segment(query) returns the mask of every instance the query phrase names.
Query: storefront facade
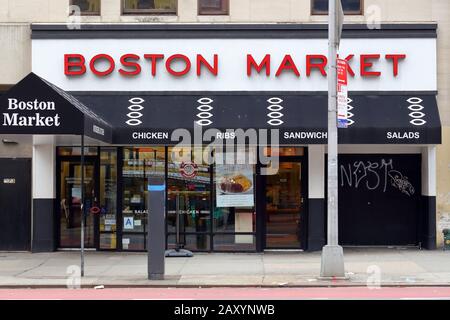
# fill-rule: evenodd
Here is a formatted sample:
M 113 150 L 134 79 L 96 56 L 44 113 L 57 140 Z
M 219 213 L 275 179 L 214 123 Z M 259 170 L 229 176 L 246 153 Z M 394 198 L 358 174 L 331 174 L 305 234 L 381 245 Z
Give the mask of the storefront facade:
M 99 214 L 88 214 L 86 246 L 103 250 L 141 251 L 146 249 L 147 225 L 148 212 L 146 203 L 148 178 L 152 176 L 164 176 L 167 185 L 166 220 L 166 229 L 168 247 L 175 245 L 177 209 L 180 214 L 182 241 L 186 248 L 196 251 L 261 251 L 265 248 L 284 249 L 306 249 L 306 240 L 307 230 L 302 230 L 306 224 L 306 209 L 303 205 L 303 198 L 307 193 L 307 166 L 305 148 L 282 148 L 281 169 L 278 174 L 264 179 L 259 175 L 260 165 L 247 166 L 245 173 L 251 178 L 253 186 L 248 200 L 239 207 L 233 207 L 220 202 L 229 200 L 217 195 L 216 189 L 218 170 L 216 165 L 194 165 L 187 174 L 186 164 L 174 163 L 171 158 L 172 147 L 90 147 L 86 162 L 87 181 L 86 194 L 87 203 L 97 204 L 101 211 Z M 78 190 L 80 170 L 79 147 L 58 147 L 57 170 L 60 174 L 57 178 L 59 235 L 59 248 L 75 248 L 80 246 L 79 202 L 70 202 L 74 197 L 73 192 Z
M 2 96 L 3 134 L 33 134 L 33 251 L 44 251 L 80 247 L 80 134 L 89 137 L 85 154 L 86 246 L 100 250 L 146 251 L 148 177 L 164 176 L 166 188 L 166 240 L 168 248 L 175 246 L 176 214 L 180 215 L 182 244 L 192 251 L 238 251 L 259 252 L 272 249 L 320 250 L 326 242 L 326 87 L 326 25 L 319 25 L 87 25 L 78 30 L 67 30 L 66 26 L 34 24 L 32 28 L 32 71 L 40 77 L 31 76 Z M 339 129 L 339 203 L 340 243 L 350 246 L 418 246 L 434 250 L 436 246 L 436 145 L 441 144 L 441 124 L 437 105 L 436 24 L 384 25 L 380 30 L 370 30 L 364 25 L 350 25 L 344 31 L 340 53 L 349 63 L 349 129 Z M 19 91 L 45 80 L 65 92 L 67 101 L 87 107 L 79 109 L 85 120 L 76 120 L 76 115 L 49 119 L 49 124 L 58 129 L 72 118 L 73 131 L 32 131 L 40 125 L 16 126 L 12 110 L 36 112 L 40 107 L 21 108 Z M 223 159 L 230 155 L 234 162 L 207 162 L 205 154 Z M 226 188 L 230 178 L 238 180 L 239 193 Z M 241 156 L 252 161 L 241 164 L 234 161 Z M 274 170 L 268 160 L 276 160 L 278 170 Z M 100 123 L 91 124 L 88 114 Z M 78 121 L 85 130 L 76 131 Z M 50 97 L 39 101 L 54 101 Z M 30 96 L 25 101 L 36 101 Z

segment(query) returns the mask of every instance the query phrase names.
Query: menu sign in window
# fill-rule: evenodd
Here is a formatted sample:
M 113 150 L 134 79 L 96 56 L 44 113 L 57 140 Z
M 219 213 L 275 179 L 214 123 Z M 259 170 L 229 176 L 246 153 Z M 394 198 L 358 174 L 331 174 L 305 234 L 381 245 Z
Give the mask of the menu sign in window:
M 254 206 L 254 193 L 253 188 L 254 184 L 253 173 L 253 165 L 216 165 L 215 173 L 216 175 L 216 207 L 250 207 Z

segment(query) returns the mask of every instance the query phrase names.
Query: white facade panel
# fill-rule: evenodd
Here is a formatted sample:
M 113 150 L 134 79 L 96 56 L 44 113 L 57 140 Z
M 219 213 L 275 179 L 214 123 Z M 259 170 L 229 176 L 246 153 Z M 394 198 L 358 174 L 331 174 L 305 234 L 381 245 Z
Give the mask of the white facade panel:
M 316 68 L 310 76 L 306 76 L 306 55 L 327 55 L 327 39 L 75 39 L 71 40 L 45 39 L 32 40 L 32 71 L 67 91 L 327 91 L 327 81 Z M 437 91 L 436 66 L 436 39 L 426 39 L 342 39 L 340 57 L 346 57 L 350 54 L 354 54 L 354 58 L 349 63 L 356 76 L 349 79 L 349 91 Z M 155 77 L 151 73 L 151 64 L 149 60 L 144 59 L 144 54 L 164 54 L 165 59 L 174 54 L 182 54 L 188 56 L 192 64 L 190 72 L 181 77 L 175 77 L 167 72 L 164 59 L 158 62 Z M 108 54 L 115 60 L 115 70 L 105 78 L 94 75 L 89 68 L 89 60 L 97 54 Z M 86 59 L 86 74 L 79 76 L 65 76 L 64 71 L 64 54 L 82 54 Z M 130 53 L 138 55 L 142 70 L 138 76 L 123 76 L 118 71 L 121 67 L 120 56 Z M 271 74 L 267 77 L 264 70 L 258 75 L 254 69 L 252 76 L 247 76 L 247 54 L 251 54 L 259 64 L 267 53 L 271 55 Z M 365 54 L 380 54 L 380 60 L 372 60 L 374 66 L 368 70 L 382 72 L 380 77 L 360 77 L 360 56 Z M 201 54 L 212 65 L 214 53 L 218 55 L 219 74 L 215 77 L 204 68 L 201 77 L 196 74 L 196 54 Z M 274 75 L 287 54 L 291 55 L 300 73 L 299 78 L 291 70 L 286 70 L 278 77 Z M 393 62 L 384 58 L 388 54 L 405 54 L 406 58 L 400 61 L 397 78 L 393 74 Z M 173 63 L 173 69 L 182 70 L 185 64 L 179 61 Z M 95 67 L 101 71 L 107 68 L 101 64 L 106 60 L 99 60 Z

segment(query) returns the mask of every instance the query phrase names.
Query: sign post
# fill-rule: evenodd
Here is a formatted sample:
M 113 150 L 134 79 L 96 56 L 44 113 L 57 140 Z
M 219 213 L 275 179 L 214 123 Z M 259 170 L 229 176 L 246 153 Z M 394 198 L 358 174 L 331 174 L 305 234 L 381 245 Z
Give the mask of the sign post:
M 329 0 L 329 42 L 328 59 L 329 63 L 328 74 L 328 162 L 327 167 L 328 171 L 327 182 L 328 199 L 327 200 L 327 245 L 323 247 L 321 261 L 321 277 L 334 279 L 345 278 L 343 251 L 342 247 L 338 245 L 338 143 L 337 120 L 337 89 L 338 85 L 337 76 L 337 51 L 339 44 L 343 21 L 343 12 L 340 0 Z

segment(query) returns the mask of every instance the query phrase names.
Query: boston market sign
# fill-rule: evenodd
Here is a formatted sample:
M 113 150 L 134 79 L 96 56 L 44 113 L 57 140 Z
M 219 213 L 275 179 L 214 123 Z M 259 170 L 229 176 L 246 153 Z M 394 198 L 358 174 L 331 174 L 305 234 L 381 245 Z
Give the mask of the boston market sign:
M 281 91 L 327 91 L 327 39 L 42 39 L 32 39 L 32 68 L 34 72 L 67 91 L 103 91 L 184 92 L 195 91 L 199 92 L 260 91 L 272 92 Z M 342 39 L 339 56 L 349 62 L 349 91 L 398 91 L 437 91 L 436 38 L 378 39 Z
M 43 111 L 55 111 L 55 102 L 51 101 L 38 101 L 36 98 L 32 101 L 20 101 L 19 99 L 9 98 L 7 110 L 10 113 L 3 113 L 3 117 L 2 126 L 33 126 L 50 127 L 54 126 L 56 127 L 60 126 L 60 115 L 56 113 L 49 116 L 45 116 L 40 113 Z M 21 111 L 32 112 L 26 116 L 20 114 Z
M 122 54 L 117 62 L 111 54 L 101 53 L 87 59 L 84 54 L 74 53 L 64 54 L 64 74 L 71 77 L 83 75 L 91 71 L 96 77 L 105 77 L 117 71 L 121 76 L 133 77 L 145 73 L 154 77 L 158 76 L 158 72 L 166 72 L 175 77 L 182 77 L 192 72 L 201 77 L 205 72 L 215 76 L 219 76 L 219 55 L 215 54 L 208 59 L 201 54 L 196 54 L 194 60 L 184 54 L 174 54 L 167 56 L 161 53 L 155 54 L 146 53 L 141 56 L 133 53 Z M 380 54 L 362 54 L 355 58 L 355 54 L 349 54 L 345 59 L 348 63 L 348 74 L 355 77 L 354 64 L 359 64 L 357 71 L 361 77 L 379 77 L 383 74 L 375 68 L 377 63 L 391 63 L 393 77 L 397 77 L 399 72 L 399 64 L 406 58 L 406 54 L 387 54 L 382 57 Z M 291 54 L 285 54 L 280 62 L 274 61 L 270 54 L 265 54 L 263 58 L 258 60 L 251 54 L 246 54 L 246 74 L 250 77 L 256 74 L 264 74 L 268 76 L 274 74 L 278 77 L 285 73 L 291 73 L 297 77 L 301 77 L 300 67 Z M 305 74 L 308 78 L 313 72 L 317 71 L 323 76 L 327 76 L 327 56 L 319 54 L 308 54 L 305 58 Z M 163 68 L 158 68 L 159 63 Z

